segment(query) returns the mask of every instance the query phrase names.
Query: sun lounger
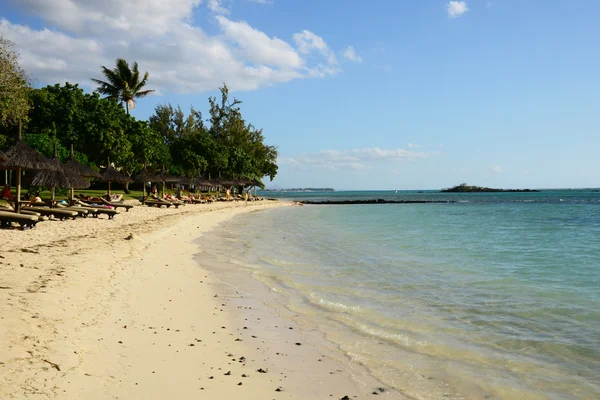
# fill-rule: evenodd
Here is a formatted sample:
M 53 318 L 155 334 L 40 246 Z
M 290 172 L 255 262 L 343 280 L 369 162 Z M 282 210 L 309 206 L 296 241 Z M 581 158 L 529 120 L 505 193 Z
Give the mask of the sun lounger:
M 128 212 L 131 208 L 135 207 L 133 205 L 125 204 L 121 202 L 112 202 L 105 199 L 101 197 L 100 200 L 103 204 L 111 206 L 117 208 L 125 208 L 126 212 Z
M 176 206 L 174 207 L 178 208 L 180 204 L 172 203 L 160 200 L 151 200 L 149 199 L 145 201 L 145 205 L 149 206 L 150 207 L 160 207 L 164 206 L 168 208 L 172 206 Z
M 42 215 L 51 216 L 55 216 L 53 217 L 62 220 L 69 218 L 74 219 L 78 216 L 78 213 L 74 211 L 58 209 L 54 208 L 38 207 L 24 207 L 23 210 L 28 211 L 33 211 Z
M 90 211 L 95 219 L 100 215 L 107 215 L 109 219 L 114 219 L 114 216 L 118 215 L 119 213 L 117 210 L 106 208 L 102 206 L 95 206 L 84 203 L 78 200 L 75 200 L 75 204 L 72 208 L 76 208 L 80 207 Z
M 0 227 L 10 227 L 12 223 L 18 223 L 23 230 L 27 227 L 32 228 L 40 221 L 39 216 L 23 214 L 18 214 L 14 212 L 4 211 L 0 211 Z

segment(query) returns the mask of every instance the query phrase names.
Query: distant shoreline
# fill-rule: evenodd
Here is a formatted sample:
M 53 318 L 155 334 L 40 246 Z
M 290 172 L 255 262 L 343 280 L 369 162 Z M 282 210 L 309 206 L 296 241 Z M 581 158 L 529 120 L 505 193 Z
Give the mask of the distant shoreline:
M 450 188 L 440 190 L 441 193 L 520 193 L 537 192 L 541 192 L 536 189 L 504 189 L 492 188 L 477 186 L 470 186 L 465 184 L 461 184 Z

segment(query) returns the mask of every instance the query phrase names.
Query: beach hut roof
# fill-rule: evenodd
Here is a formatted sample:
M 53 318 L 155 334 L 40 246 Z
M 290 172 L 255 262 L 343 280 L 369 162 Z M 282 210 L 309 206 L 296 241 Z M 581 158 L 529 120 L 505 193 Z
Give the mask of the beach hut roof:
M 244 186 L 251 183 L 252 181 L 248 179 L 244 178 L 236 178 L 231 180 L 231 182 L 235 185 L 239 185 Z
M 58 166 L 49 159 L 43 156 L 19 139 L 16 144 L 7 150 L 5 154 L 6 160 L 1 163 L 1 168 L 7 170 L 16 170 L 19 168 L 23 170 L 57 170 Z
M 179 184 L 184 185 L 191 185 L 195 183 L 195 181 L 184 176 L 180 176 L 178 180 Z
M 52 171 L 46 170 L 37 171 L 30 181 L 30 185 L 37 186 L 67 188 L 74 187 L 72 188 L 83 189 L 88 188 L 90 185 L 89 181 L 80 176 L 76 175 L 66 168 L 67 167 L 55 158 L 50 161 L 57 166 L 57 170 Z
M 211 180 L 207 178 L 205 178 L 200 175 L 197 176 L 199 177 L 194 178 L 194 182 L 196 185 L 203 186 L 212 186 L 216 184 Z
M 139 173 L 139 174 L 134 177 L 134 181 L 139 182 L 160 182 L 161 178 L 151 173 L 145 168 Z
M 109 164 L 106 169 L 101 175 L 102 176 L 101 181 L 110 182 L 127 183 L 132 181 L 129 177 L 121 173 L 115 169 Z
M 65 168 L 70 172 L 81 177 L 94 178 L 100 178 L 103 176 L 99 173 L 88 166 L 78 161 L 72 156 L 65 164 Z
M 161 182 L 179 182 L 179 178 L 175 176 L 169 174 L 165 171 L 162 171 L 159 175 Z

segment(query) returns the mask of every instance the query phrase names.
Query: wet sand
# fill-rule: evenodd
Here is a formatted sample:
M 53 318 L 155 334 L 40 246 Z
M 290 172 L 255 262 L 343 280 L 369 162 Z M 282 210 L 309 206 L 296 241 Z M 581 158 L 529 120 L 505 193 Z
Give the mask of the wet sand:
M 395 394 L 378 388 L 378 383 L 359 367 L 342 361 L 334 350 L 319 346 L 314 333 L 303 331 L 255 299 L 220 282 L 194 259 L 202 244 L 201 237 L 239 213 L 288 205 L 277 202 L 262 202 L 244 207 L 243 203 L 219 203 L 212 205 L 189 205 L 177 210 L 162 210 L 137 207 L 113 221 L 101 220 L 49 221 L 30 231 L 1 231 L 0 262 L 0 399 L 192 399 L 327 399 L 400 398 Z

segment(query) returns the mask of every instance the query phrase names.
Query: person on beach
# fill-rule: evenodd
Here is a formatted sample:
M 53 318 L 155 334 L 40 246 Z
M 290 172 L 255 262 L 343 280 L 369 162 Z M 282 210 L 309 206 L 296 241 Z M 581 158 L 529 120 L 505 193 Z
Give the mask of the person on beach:
M 4 186 L 1 197 L 8 200 L 8 199 L 12 199 L 11 191 L 9 186 L 7 185 Z
M 247 190 L 244 194 L 245 204 L 246 207 L 248 204 L 248 192 Z
M 230 200 L 231 195 L 229 187 L 227 190 L 226 188 L 226 199 L 229 200 Z

